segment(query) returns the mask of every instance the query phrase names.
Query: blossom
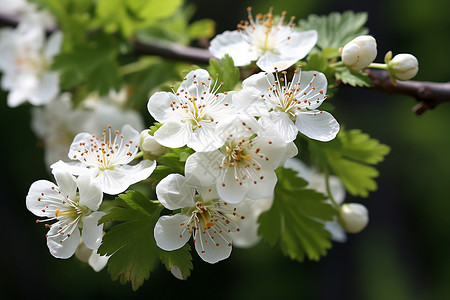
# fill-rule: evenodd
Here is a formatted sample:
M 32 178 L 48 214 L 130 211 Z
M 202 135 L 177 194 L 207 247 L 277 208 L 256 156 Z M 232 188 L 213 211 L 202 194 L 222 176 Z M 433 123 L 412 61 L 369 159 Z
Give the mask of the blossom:
M 46 219 L 38 220 L 37 223 L 57 220 L 52 225 L 46 224 L 49 229 L 47 236 L 47 245 L 52 255 L 58 258 L 68 258 L 73 255 L 82 237 L 86 246 L 90 249 L 96 250 L 100 245 L 102 237 L 103 225 L 97 225 L 99 218 L 105 214 L 97 211 L 102 201 L 103 195 L 99 187 L 86 176 L 81 176 L 75 178 L 67 172 L 57 171 L 53 171 L 57 184 L 51 182 L 46 180 L 40 180 L 33 183 L 30 188 L 26 200 L 26 205 L 29 211 L 40 217 L 46 217 Z
M 4 29 L 0 33 L 0 69 L 3 73 L 1 84 L 2 88 L 10 91 L 7 98 L 7 102 L 8 106 L 13 107 L 17 106 L 28 100 L 32 105 L 41 105 L 49 102 L 55 98 L 59 92 L 59 76 L 57 72 L 50 70 L 50 66 L 53 58 L 60 50 L 62 39 L 62 33 L 58 31 L 52 34 L 46 42 L 45 37 L 45 33 L 44 26 L 41 19 L 36 16 L 31 16 L 22 20 L 16 29 Z
M 341 206 L 340 216 L 342 221 L 342 224 L 346 231 L 350 233 L 357 233 L 361 231 L 365 228 L 369 221 L 368 212 L 367 208 L 361 204 L 357 203 L 348 203 Z
M 81 240 L 75 252 L 75 256 L 82 262 L 87 263 L 91 266 L 94 271 L 97 272 L 101 271 L 106 265 L 108 261 L 109 257 L 110 256 L 102 256 L 98 254 L 96 250 L 90 249 L 87 247 L 85 243 Z
M 322 141 L 329 141 L 335 138 L 340 128 L 339 124 L 331 114 L 317 109 L 327 97 L 326 93 L 327 89 L 327 80 L 324 74 L 316 71 L 296 71 L 291 82 L 288 82 L 286 72 L 282 71 L 283 77 L 279 79 L 278 72 L 274 74 L 261 72 L 251 76 L 243 81 L 243 89 L 234 97 L 233 103 L 238 111 L 244 111 L 255 116 L 261 116 L 260 123 L 264 126 L 272 128 L 286 141 L 293 141 L 296 137 L 299 131 L 311 139 Z
M 251 8 L 248 8 L 249 21 L 239 23 L 237 31 L 227 31 L 216 36 L 211 42 L 209 49 L 212 55 L 218 58 L 222 58 L 227 54 L 232 57 L 236 66 L 242 66 L 249 65 L 252 61 L 256 61 L 257 66 L 261 69 L 267 72 L 272 72 L 276 69 L 281 70 L 287 69 L 299 60 L 306 56 L 315 45 L 318 39 L 317 31 L 313 30 L 299 32 L 294 29 L 294 17 L 292 17 L 287 25 L 283 25 L 287 12 L 283 12 L 280 20 L 276 25 L 271 8 L 268 14 L 263 15 L 259 14 L 254 19 L 251 12 Z
M 285 161 L 284 167 L 298 172 L 298 177 L 305 179 L 308 183 L 306 188 L 311 189 L 324 194 L 328 194 L 325 175 L 319 172 L 315 169 L 309 167 L 300 160 L 296 158 L 292 158 Z M 336 204 L 341 204 L 345 198 L 345 189 L 339 177 L 331 175 L 328 177 L 330 192 Z M 347 239 L 345 232 L 341 225 L 336 220 L 325 222 L 325 229 L 329 231 L 332 236 L 332 240 L 340 242 L 345 242 Z
M 157 121 L 164 124 L 155 132 L 154 136 L 157 142 L 162 145 L 167 147 L 176 148 L 186 145 L 192 148 L 196 151 L 204 151 L 218 148 L 223 145 L 223 140 L 219 138 L 215 131 L 215 126 L 218 121 L 225 116 L 231 114 L 232 110 L 228 107 L 231 102 L 231 93 L 216 93 L 220 86 L 217 81 L 214 82 L 207 71 L 202 69 L 198 69 L 187 74 L 177 91 L 170 92 L 158 92 L 151 96 L 148 102 L 148 111 Z
M 389 73 L 396 79 L 401 80 L 408 80 L 413 78 L 418 72 L 418 61 L 416 57 L 411 54 L 407 54 L 398 54 L 393 57 L 388 64 Z
M 31 111 L 31 126 L 36 135 L 44 142 L 45 160 L 47 167 L 60 160 L 68 160 L 67 155 L 67 150 L 70 146 L 76 134 L 83 132 L 90 132 L 100 136 L 102 131 L 108 124 L 115 128 L 121 128 L 124 124 L 129 124 L 134 128 L 140 130 L 144 128 L 143 120 L 140 114 L 133 110 L 122 108 L 118 102 L 111 96 L 99 98 L 98 96 L 91 95 L 84 101 L 82 106 L 73 107 L 70 93 L 64 93 L 53 101 L 45 105 L 38 107 L 33 107 Z
M 168 149 L 165 147 L 159 144 L 153 136 L 149 134 L 150 130 L 146 129 L 141 132 L 140 137 L 140 145 L 141 149 L 150 155 L 154 157 L 157 157 L 162 155 L 166 153 Z
M 216 130 L 224 137 L 226 143 L 220 149 L 208 152 L 197 152 L 188 157 L 185 168 L 186 175 L 193 183 L 206 185 L 215 184 L 219 195 L 223 200 L 232 203 L 239 203 L 246 196 L 252 199 L 266 198 L 272 196 L 277 179 L 274 170 L 289 157 L 297 155 L 297 149 L 293 143 L 286 143 L 275 134 L 259 125 L 254 118 L 246 115 L 237 115 L 229 117 L 218 122 Z
M 203 260 L 209 263 L 214 263 L 228 258 L 232 250 L 232 239 L 230 235 L 231 232 L 239 232 L 238 223 L 246 218 L 240 215 L 236 207 L 224 201 L 218 195 L 214 187 L 204 187 L 190 184 L 186 178 L 179 174 L 170 174 L 158 183 L 156 189 L 156 193 L 159 200 L 163 206 L 170 210 L 176 210 L 181 209 L 181 212 L 173 215 L 165 215 L 160 217 L 155 226 L 154 230 L 154 234 L 157 245 L 162 249 L 168 251 L 179 249 L 193 236 L 195 247 L 198 254 Z M 230 217 L 232 216 L 238 217 L 234 222 Z
M 101 137 L 88 133 L 80 133 L 76 135 L 70 147 L 68 157 L 73 160 L 78 160 L 78 162 L 66 163 L 59 161 L 51 166 L 52 169 L 61 169 L 66 170 L 75 175 L 88 175 L 92 178 L 93 182 L 97 183 L 103 192 L 109 194 L 117 194 L 123 192 L 132 184 L 136 183 L 149 177 L 156 167 L 156 162 L 149 160 L 143 160 L 134 165 L 128 165 L 134 158 L 138 150 L 139 144 L 139 132 L 132 128 L 129 124 L 125 124 L 120 132 L 116 130 L 113 135 L 110 126 L 108 131 L 104 130 Z
M 367 67 L 375 60 L 377 53 L 377 47 L 376 40 L 371 36 L 367 35 L 363 35 L 357 37 L 345 45 L 341 50 L 342 60 L 347 67 L 354 72 L 358 72 Z

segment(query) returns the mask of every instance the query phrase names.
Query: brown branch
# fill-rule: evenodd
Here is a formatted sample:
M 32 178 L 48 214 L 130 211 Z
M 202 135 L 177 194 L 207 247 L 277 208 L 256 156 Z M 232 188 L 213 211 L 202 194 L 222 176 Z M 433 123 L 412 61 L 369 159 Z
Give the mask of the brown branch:
M 367 69 L 366 71 L 372 80 L 372 84 L 371 88 L 390 93 L 412 96 L 419 102 L 413 109 L 414 113 L 420 115 L 429 109 L 433 109 L 438 105 L 444 102 L 450 102 L 450 83 L 423 82 L 417 81 L 397 81 L 396 86 L 392 83 L 387 72 L 383 70 Z M 169 59 L 207 65 L 212 57 L 211 53 L 206 49 L 197 48 L 185 46 L 173 43 L 151 42 L 144 42 L 133 39 L 132 43 L 135 55 L 155 55 Z M 0 13 L 0 24 L 8 26 L 14 26 L 18 23 L 17 18 Z M 51 32 L 55 28 L 50 28 L 46 31 Z
M 419 81 L 397 81 L 396 85 L 391 82 L 388 72 L 383 70 L 376 70 L 370 69 L 366 71 L 372 80 L 372 88 L 386 92 L 391 93 L 406 95 L 413 97 L 419 102 L 413 109 L 414 113 L 420 115 L 429 109 L 432 109 L 441 103 L 446 102 L 450 102 L 450 83 L 423 82 Z

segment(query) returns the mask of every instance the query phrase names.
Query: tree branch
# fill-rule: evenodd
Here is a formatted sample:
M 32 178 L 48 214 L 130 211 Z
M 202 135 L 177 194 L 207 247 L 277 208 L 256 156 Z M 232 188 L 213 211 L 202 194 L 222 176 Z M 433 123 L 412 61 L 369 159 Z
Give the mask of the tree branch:
M 415 114 L 420 115 L 429 110 L 444 102 L 450 102 L 450 83 L 423 82 L 417 81 L 398 81 L 395 86 L 391 81 L 387 71 L 383 70 L 367 69 L 366 72 L 372 80 L 371 88 L 389 93 L 405 95 L 413 97 L 419 102 L 413 109 Z M 213 58 L 210 52 L 206 49 L 197 48 L 185 46 L 173 43 L 153 42 L 143 42 L 136 40 L 131 40 L 135 55 L 156 55 L 164 58 L 181 61 L 185 61 L 197 64 L 209 64 L 209 60 Z M 0 24 L 8 26 L 16 26 L 18 23 L 18 19 L 12 16 L 0 13 Z M 55 28 L 50 28 L 46 31 L 51 32 Z

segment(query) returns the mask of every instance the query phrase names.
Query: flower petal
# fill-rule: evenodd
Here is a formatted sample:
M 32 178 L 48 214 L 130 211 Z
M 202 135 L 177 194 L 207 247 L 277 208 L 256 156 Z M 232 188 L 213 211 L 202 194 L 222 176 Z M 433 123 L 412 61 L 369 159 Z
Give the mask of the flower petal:
M 340 128 L 339 124 L 336 120 L 330 113 L 324 111 L 312 110 L 314 111 L 303 112 L 299 112 L 295 124 L 300 132 L 312 139 L 325 142 L 329 141 L 334 139 L 338 133 Z
M 277 182 L 277 177 L 274 171 L 266 171 L 268 170 L 259 172 L 260 176 L 256 184 L 254 183 L 250 185 L 246 196 L 252 199 L 257 199 L 268 198 L 273 195 L 275 186 Z
M 211 42 L 209 50 L 214 57 L 221 59 L 227 54 L 232 57 L 234 62 L 235 66 L 244 66 L 248 65 L 253 61 L 255 61 L 258 57 L 258 53 L 252 49 L 249 43 L 243 39 L 243 35 L 236 31 L 226 31 L 221 34 L 217 35 Z
M 157 92 L 151 96 L 148 102 L 147 106 L 149 113 L 153 116 L 155 120 L 162 123 L 167 121 L 170 117 L 172 110 L 169 105 L 174 101 L 178 101 L 173 93 L 165 92 Z
M 100 245 L 102 241 L 103 231 L 103 224 L 99 225 L 98 226 L 98 222 L 101 217 L 106 213 L 97 211 L 92 213 L 88 216 L 82 218 L 83 225 L 82 232 L 82 237 L 85 244 L 87 248 L 97 250 Z
M 52 172 L 54 176 L 58 186 L 61 192 L 65 196 L 69 195 L 68 196 L 69 199 L 76 199 L 77 184 L 74 177 L 68 172 L 60 170 L 55 170 Z
M 80 230 L 77 228 L 71 232 L 69 237 L 62 235 L 58 234 L 59 227 L 58 223 L 53 224 L 48 233 L 47 241 L 47 245 L 52 255 L 57 258 L 66 259 L 71 257 L 75 252 L 77 248 L 80 241 Z
M 215 124 L 213 123 L 200 121 L 202 122 L 199 122 L 200 126 L 193 133 L 190 140 L 187 144 L 187 146 L 193 149 L 198 152 L 212 151 L 219 148 L 223 145 L 225 140 L 223 137 L 219 137 L 216 133 L 215 128 Z
M 156 193 L 158 199 L 164 207 L 171 210 L 175 210 L 181 208 L 194 206 L 195 189 L 187 184 L 186 183 L 186 178 L 179 174 L 171 174 L 161 180 L 156 187 Z
M 233 97 L 233 102 L 232 107 L 237 111 L 253 116 L 260 116 L 268 111 L 269 107 L 267 103 L 261 99 L 261 94 L 262 94 L 261 90 L 255 88 L 251 86 L 247 87 L 243 86 L 245 87 Z
M 26 206 L 28 210 L 37 216 L 44 217 L 48 216 L 48 213 L 45 212 L 45 207 L 49 203 L 46 201 L 42 201 L 43 197 L 57 198 L 60 196 L 57 189 L 53 189 L 55 186 L 55 184 L 49 181 L 45 180 L 38 180 L 31 185 L 28 193 L 26 197 Z
M 311 30 L 307 31 L 303 31 L 299 32 L 294 30 L 290 35 L 290 39 L 286 42 L 287 41 L 279 41 L 283 42 L 283 46 L 277 48 L 281 55 L 289 57 L 293 57 L 297 61 L 305 57 L 312 49 L 316 44 L 318 40 L 318 34 L 316 30 Z
M 164 146 L 172 148 L 178 148 L 184 146 L 188 143 L 191 138 L 192 132 L 192 128 L 189 122 L 172 121 L 167 121 L 153 134 L 157 142 Z
M 218 180 L 216 185 L 218 194 L 223 201 L 231 203 L 238 203 L 242 201 L 252 183 L 249 182 L 249 180 L 244 180 L 236 181 L 234 174 L 234 167 L 230 167 L 226 171 L 221 180 Z
M 103 198 L 103 194 L 100 188 L 88 175 L 82 175 L 77 178 L 76 182 L 78 186 L 80 199 L 79 204 L 85 206 L 94 211 L 98 209 L 101 203 Z
M 220 173 L 220 168 L 218 167 L 222 164 L 223 154 L 218 150 L 214 151 L 208 152 L 197 152 L 188 157 L 186 161 L 185 167 L 185 171 L 187 182 L 192 185 L 197 186 L 210 186 L 215 184 Z
M 269 130 L 272 130 L 275 134 L 279 136 L 287 143 L 295 140 L 298 134 L 298 130 L 294 123 L 290 118 L 288 114 L 284 112 L 277 112 L 273 111 L 263 115 L 261 117 L 258 121 L 263 127 Z
M 225 259 L 229 257 L 231 253 L 232 249 L 231 242 L 232 240 L 228 233 L 224 232 L 220 234 L 215 233 L 214 226 L 206 229 L 203 223 L 200 223 L 200 230 L 197 231 L 195 237 L 195 247 L 198 254 L 203 260 L 207 262 L 212 264 Z
M 88 263 L 93 269 L 96 272 L 98 272 L 102 270 L 106 265 L 108 261 L 109 257 L 110 256 L 101 256 L 95 251 L 93 251 L 89 258 Z
M 154 234 L 157 245 L 163 250 L 170 251 L 178 249 L 184 246 L 189 239 L 192 234 L 186 229 L 186 225 L 190 217 L 181 214 L 177 214 L 172 216 L 161 216 L 157 222 L 154 229 Z

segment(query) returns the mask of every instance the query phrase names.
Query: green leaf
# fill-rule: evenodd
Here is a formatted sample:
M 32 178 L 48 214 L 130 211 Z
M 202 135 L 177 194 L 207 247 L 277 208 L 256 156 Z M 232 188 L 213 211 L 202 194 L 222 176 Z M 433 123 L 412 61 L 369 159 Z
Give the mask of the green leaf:
M 214 36 L 215 32 L 215 23 L 213 20 L 209 19 L 204 19 L 196 21 L 189 25 L 188 30 L 188 35 L 190 40 L 193 40 L 205 38 L 210 38 Z
M 351 72 L 347 67 L 343 67 L 341 68 L 337 68 L 336 71 L 335 75 L 337 79 L 342 81 L 345 85 L 346 84 L 356 87 L 370 87 L 371 85 L 371 80 L 367 73 L 361 72 L 357 73 Z
M 190 252 L 191 248 L 189 244 L 185 244 L 182 248 L 172 251 L 165 251 L 158 248 L 159 255 L 162 262 L 166 267 L 168 271 L 177 272 L 172 268 L 178 268 L 181 273 L 182 279 L 187 279 L 190 275 L 191 271 L 193 268 L 192 257 Z M 180 274 L 172 273 L 175 275 L 179 275 Z
M 233 90 L 238 83 L 240 79 L 240 73 L 239 68 L 235 67 L 233 60 L 228 54 L 221 60 L 221 64 L 214 59 L 210 59 L 209 73 L 212 75 L 218 75 L 218 80 L 222 81 L 224 85 L 220 88 L 220 92 Z
M 301 262 L 307 257 L 312 260 L 319 260 L 321 256 L 325 256 L 327 249 L 331 249 L 330 234 L 324 227 L 323 221 L 331 221 L 336 214 L 335 209 L 325 201 L 327 197 L 313 190 L 306 189 L 307 183 L 306 181 L 298 177 L 296 172 L 290 169 L 279 168 L 277 171 L 278 182 L 275 188 L 274 202 L 270 210 L 263 213 L 258 220 L 260 224 L 258 232 L 264 241 L 273 247 L 279 245 L 284 255 Z
M 372 166 L 384 160 L 384 157 L 391 151 L 387 145 L 381 144 L 376 140 L 358 130 L 345 131 L 341 130 L 336 139 L 326 143 L 312 140 L 308 140 L 312 158 L 317 163 L 321 169 L 330 170 L 341 179 L 348 192 L 355 196 L 367 197 L 370 191 L 374 191 L 378 188 L 374 179 L 379 175 L 378 171 Z
M 157 160 L 158 164 L 155 170 L 150 177 L 152 183 L 152 187 L 156 187 L 157 183 L 169 174 L 174 173 L 184 174 L 184 170 L 186 159 L 195 152 L 189 147 L 182 147 L 180 148 L 168 148 L 168 153 L 158 157 Z
M 120 279 L 121 284 L 131 282 L 133 290 L 137 290 L 150 275 L 158 259 L 159 255 L 153 233 L 154 227 L 158 219 L 163 208 L 162 204 L 150 202 L 143 194 L 133 191 L 129 191 L 125 194 L 120 195 L 115 199 L 117 206 L 101 219 L 98 223 L 103 223 L 109 221 L 118 221 L 123 222 L 115 226 L 104 235 L 102 243 L 98 251 L 100 255 L 113 255 L 109 258 L 108 265 L 108 270 L 111 275 L 113 280 Z
M 298 28 L 300 31 L 314 29 L 318 31 L 318 40 L 317 44 L 321 49 L 330 48 L 339 48 L 344 46 L 348 42 L 359 35 L 368 34 L 368 28 L 363 27 L 367 20 L 367 13 L 363 12 L 355 13 L 351 11 L 347 11 L 343 13 L 333 12 L 326 16 L 309 15 L 306 20 L 300 20 Z

